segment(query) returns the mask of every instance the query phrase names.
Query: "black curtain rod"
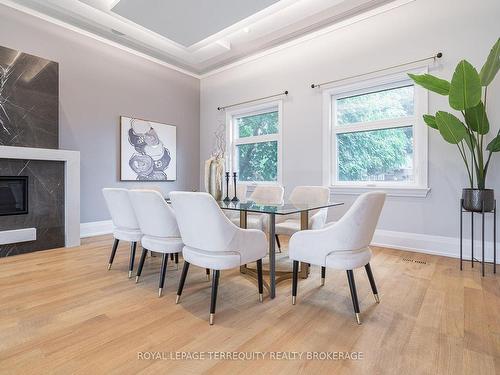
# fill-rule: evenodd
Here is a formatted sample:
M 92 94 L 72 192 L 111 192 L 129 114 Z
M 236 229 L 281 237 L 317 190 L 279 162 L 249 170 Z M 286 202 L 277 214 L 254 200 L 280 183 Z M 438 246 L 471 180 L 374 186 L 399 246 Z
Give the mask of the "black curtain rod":
M 324 85 L 338 82 L 343 81 L 348 79 L 361 77 L 372 74 L 388 70 L 404 66 L 419 62 L 422 62 L 428 60 L 435 60 L 440 58 L 444 55 L 443 54 L 442 52 L 438 52 L 438 53 L 432 56 L 421 59 L 408 62 L 377 70 L 366 73 L 356 75 L 352 76 L 325 82 L 320 83 L 316 84 L 311 84 L 311 88 L 318 88 Z
M 253 102 L 271 98 L 284 95 L 288 95 L 288 90 L 285 91 L 277 94 L 275 94 L 264 97 L 259 98 L 246 101 L 228 105 L 220 107 L 217 107 L 217 110 L 222 111 L 228 108 L 244 104 L 252 103 Z

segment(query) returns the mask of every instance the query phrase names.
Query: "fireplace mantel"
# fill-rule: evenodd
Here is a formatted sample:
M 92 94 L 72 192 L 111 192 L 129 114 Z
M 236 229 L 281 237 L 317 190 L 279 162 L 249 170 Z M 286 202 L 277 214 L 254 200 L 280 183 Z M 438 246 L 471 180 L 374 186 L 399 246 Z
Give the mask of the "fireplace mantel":
M 42 160 L 51 161 L 60 161 L 64 162 L 65 186 L 65 247 L 80 246 L 80 152 L 66 150 L 37 148 L 6 146 L 0 146 L 0 159 Z

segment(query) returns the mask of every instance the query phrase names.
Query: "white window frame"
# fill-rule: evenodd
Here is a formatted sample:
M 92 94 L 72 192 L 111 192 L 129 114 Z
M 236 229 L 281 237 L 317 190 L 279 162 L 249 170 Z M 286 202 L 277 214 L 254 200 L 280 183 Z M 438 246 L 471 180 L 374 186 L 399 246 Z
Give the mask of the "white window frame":
M 228 162 L 228 166 L 229 171 L 236 171 L 236 167 L 235 163 L 236 157 L 236 150 L 238 145 L 247 144 L 268 142 L 273 141 L 277 141 L 277 181 L 240 181 L 238 176 L 238 182 L 245 185 L 253 186 L 261 184 L 270 185 L 274 184 L 278 185 L 282 185 L 282 112 L 282 100 L 273 100 L 254 105 L 248 106 L 242 106 L 235 109 L 226 111 L 226 155 L 229 155 Z M 240 138 L 235 138 L 235 124 L 234 119 L 237 117 L 248 116 L 271 112 L 272 111 L 278 111 L 278 133 L 274 134 L 270 134 Z
M 417 85 L 408 77 L 408 73 L 422 74 L 427 72 L 427 67 L 420 66 L 412 69 L 408 69 L 382 76 L 378 76 L 328 88 L 323 91 L 323 181 L 326 186 L 330 186 L 333 193 L 342 194 L 358 194 L 368 191 L 381 190 L 392 196 L 405 196 L 426 197 L 429 191 L 428 182 L 428 128 L 423 119 L 423 115 L 428 113 L 428 91 Z M 403 127 L 409 125 L 413 126 L 413 166 L 414 180 L 408 182 L 366 181 L 337 181 L 337 153 L 336 134 Z M 341 125 L 336 125 L 336 99 L 366 93 L 403 86 L 408 84 L 413 84 L 415 105 L 413 115 L 401 118 Z

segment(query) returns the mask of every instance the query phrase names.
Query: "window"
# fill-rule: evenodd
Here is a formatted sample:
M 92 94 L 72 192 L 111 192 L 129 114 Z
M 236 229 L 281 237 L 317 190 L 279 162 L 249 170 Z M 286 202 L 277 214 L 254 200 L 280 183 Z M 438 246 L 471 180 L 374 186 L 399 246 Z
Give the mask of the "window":
M 228 140 L 231 169 L 237 172 L 238 180 L 243 183 L 281 183 L 281 102 L 273 102 L 265 104 L 227 112 Z
M 398 195 L 427 195 L 427 126 L 423 123 L 422 115 L 427 112 L 427 91 L 413 85 L 405 71 L 397 74 L 330 89 L 324 91 L 326 141 L 325 148 L 325 162 L 327 166 L 325 176 L 328 184 L 342 192 L 358 193 L 362 190 L 385 189 Z

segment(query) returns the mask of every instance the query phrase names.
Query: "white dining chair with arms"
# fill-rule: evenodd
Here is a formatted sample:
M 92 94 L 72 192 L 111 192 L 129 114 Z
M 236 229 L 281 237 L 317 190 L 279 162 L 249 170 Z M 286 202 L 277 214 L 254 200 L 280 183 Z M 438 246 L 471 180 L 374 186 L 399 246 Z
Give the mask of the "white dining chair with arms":
M 153 190 L 138 189 L 129 191 L 129 195 L 143 236 L 141 241 L 143 249 L 137 271 L 136 282 L 138 282 L 141 275 L 148 250 L 153 252 L 162 253 L 162 263 L 159 282 L 158 294 L 161 298 L 166 273 L 167 269 L 168 255 L 180 253 L 184 245 L 180 235 L 175 213 L 171 206 L 165 200 L 160 192 Z
M 329 188 L 324 186 L 296 186 L 293 190 L 289 197 L 289 202 L 297 204 L 315 204 L 320 205 L 329 203 L 330 193 Z M 278 248 L 281 252 L 281 246 L 279 238 L 279 235 L 291 236 L 295 233 L 301 230 L 300 214 L 295 214 L 293 215 L 279 216 L 276 220 L 276 239 L 278 246 Z M 311 212 L 312 215 L 309 218 L 308 229 L 319 229 L 323 228 L 326 222 L 328 213 L 328 208 L 324 208 Z
M 267 255 L 267 244 L 265 235 L 262 231 L 251 229 L 242 229 L 235 225 L 224 215 L 219 206 L 212 196 L 206 193 L 198 192 L 171 192 L 170 196 L 184 244 L 183 252 L 184 264 L 179 284 L 176 303 L 180 300 L 187 274 L 190 264 L 200 267 L 213 270 L 211 303 L 210 307 L 209 324 L 213 325 L 220 271 L 239 267 L 252 262 L 257 262 L 259 300 L 263 300 L 262 258 Z
M 248 200 L 255 202 L 257 204 L 266 205 L 281 204 L 283 203 L 284 189 L 281 185 L 257 185 L 254 190 L 249 197 Z M 247 228 L 252 229 L 256 229 L 261 230 L 266 232 L 268 228 L 268 215 L 264 214 L 254 213 L 247 213 Z
M 119 188 L 104 188 L 102 191 L 114 226 L 113 230 L 114 242 L 108 264 L 108 270 L 110 270 L 114 260 L 118 245 L 120 240 L 130 242 L 130 252 L 128 278 L 130 278 L 132 275 L 137 244 L 142 238 L 142 233 L 129 197 L 127 189 Z
M 361 325 L 360 312 L 353 271 L 356 268 L 365 267 L 376 302 L 379 303 L 378 293 L 370 264 L 372 253 L 369 246 L 373 236 L 385 199 L 385 192 L 369 192 L 361 195 L 339 221 L 322 229 L 302 231 L 296 233 L 291 237 L 289 247 L 289 256 L 293 263 L 292 294 L 292 304 L 296 303 L 299 261 L 321 266 L 323 277 L 326 267 L 346 271 L 357 322 Z

